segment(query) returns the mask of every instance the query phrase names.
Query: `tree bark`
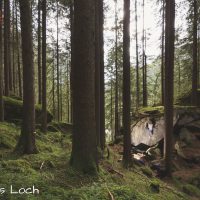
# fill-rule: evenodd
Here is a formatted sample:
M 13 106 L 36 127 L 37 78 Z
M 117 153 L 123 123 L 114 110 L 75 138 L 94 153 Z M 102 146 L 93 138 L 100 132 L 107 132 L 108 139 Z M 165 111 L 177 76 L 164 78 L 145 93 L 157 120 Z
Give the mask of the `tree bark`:
M 74 2 L 74 20 L 73 43 L 73 53 L 72 57 L 73 61 L 72 83 L 73 109 L 73 135 L 72 146 L 71 165 L 75 168 L 85 173 L 95 173 L 98 165 L 97 160 L 97 141 L 96 134 L 95 111 L 95 45 L 95 1 L 91 0 L 78 0 Z
M 43 0 L 42 3 L 42 118 L 43 116 L 42 125 L 42 131 L 45 132 L 47 131 L 47 108 L 46 91 L 46 75 L 47 77 L 46 68 L 46 0 Z
M 140 95 L 139 80 L 139 59 L 138 44 L 138 23 L 137 8 L 137 0 L 135 0 L 135 21 L 136 31 L 135 35 L 136 39 L 136 109 L 140 108 L 139 107 L 140 99 Z
M 32 26 L 31 7 L 30 0 L 21 0 L 19 1 L 20 5 L 21 24 L 22 44 L 22 49 L 23 71 L 23 119 L 21 133 L 19 141 L 17 145 L 16 149 L 25 154 L 30 154 L 37 153 L 37 151 L 35 143 L 35 105 L 34 101 L 35 97 L 34 92 L 34 76 L 33 53 L 33 45 L 32 30 Z
M 60 72 L 59 65 L 59 23 L 58 25 L 59 21 L 59 15 L 58 4 L 58 0 L 57 1 L 57 23 L 56 21 L 57 25 L 57 42 L 56 46 L 57 52 L 57 120 L 60 121 L 60 76 L 59 72 L 60 74 L 59 70 Z
M 14 94 L 16 94 L 16 76 L 15 61 L 15 30 L 14 32 L 15 28 L 15 9 L 16 11 L 15 7 L 15 3 L 14 0 L 13 0 L 12 11 L 12 63 L 13 61 L 12 66 L 12 74 L 13 80 L 12 78 L 13 90 Z
M 103 0 L 100 0 L 99 11 L 100 12 L 99 19 L 100 42 L 100 139 L 101 149 L 103 150 L 105 147 L 105 90 L 104 73 L 104 33 L 103 35 L 104 27 L 104 19 L 103 4 Z
M 55 97 L 55 54 L 53 51 L 53 59 L 54 59 L 53 64 L 53 68 L 52 72 L 53 70 L 52 75 L 52 85 L 53 99 L 53 115 L 54 117 L 56 112 Z
M 99 12 L 100 0 L 96 0 L 95 3 L 95 113 L 96 125 L 97 143 L 99 147 L 100 145 L 100 30 L 99 25 L 100 27 L 99 20 L 100 19 Z
M 38 103 L 41 104 L 42 102 L 42 91 L 41 76 L 41 0 L 38 0 Z
M 113 141 L 114 141 L 113 126 L 113 89 L 112 76 L 110 81 L 111 83 L 110 82 L 111 86 L 110 92 L 111 90 L 110 99 L 110 123 L 111 133 Z M 111 71 L 113 71 L 112 69 Z
M 70 115 L 71 121 L 69 122 L 73 123 L 73 106 L 72 91 L 72 77 L 71 79 L 72 75 L 73 60 L 72 56 L 73 52 L 72 54 L 73 50 L 73 41 L 72 39 L 73 35 L 73 31 L 74 27 L 73 29 L 74 19 L 74 1 L 72 0 L 70 2 L 70 34 L 71 32 L 70 37 L 71 49 L 71 53 L 70 58 L 71 56 L 70 69 L 70 79 L 69 77 L 70 81 Z
M 198 45 L 197 38 L 197 18 L 198 20 L 197 11 L 197 0 L 193 0 L 193 7 L 194 11 L 193 16 L 193 62 L 192 79 L 192 104 L 193 106 L 197 106 L 197 95 L 198 79 L 198 58 L 197 54 L 198 50 L 197 43 Z
M 9 74 L 10 68 L 10 56 L 9 52 L 10 48 L 9 49 L 10 41 L 10 7 L 10 0 L 4 0 L 4 78 L 5 92 L 5 96 L 9 96 L 10 90 L 10 78 Z
M 22 85 L 21 81 L 22 83 L 21 76 L 21 67 L 20 56 L 20 52 L 19 37 L 18 26 L 18 22 L 17 7 L 17 0 L 15 0 L 16 14 L 16 37 L 17 53 L 17 68 L 18 82 L 19 92 L 19 96 L 22 97 Z
M 4 121 L 4 110 L 3 95 L 3 64 L 2 60 L 3 56 L 3 51 L 2 46 L 3 48 L 3 42 L 2 27 L 3 22 L 2 7 L 2 3 L 4 2 L 0 1 L 0 20 L 1 18 L 0 23 L 0 120 L 1 122 Z
M 69 59 L 67 62 L 67 73 L 66 82 L 67 88 L 66 86 L 67 92 L 67 122 L 70 123 L 70 87 L 69 80 L 70 82 L 69 77 L 70 77 L 69 66 Z
M 164 67 L 165 63 L 165 59 L 164 56 L 165 58 L 164 52 L 165 46 L 164 42 L 165 44 L 165 0 L 161 0 L 163 1 L 162 10 L 163 8 L 162 15 L 162 29 L 161 44 L 161 105 L 164 105 L 164 89 L 165 91 L 164 87 L 165 77 L 164 79 L 165 74 L 164 76 L 165 65 Z
M 60 120 L 62 123 L 63 113 L 62 107 L 63 105 L 62 98 L 63 94 L 62 87 L 62 67 L 60 70 Z
M 8 24 L 8 36 L 7 34 L 8 42 L 8 58 L 9 74 L 9 89 L 12 93 L 13 87 L 13 82 L 12 78 L 13 80 L 12 74 L 13 76 L 12 71 L 12 64 L 11 60 L 12 62 L 11 51 L 11 13 L 10 4 L 10 0 L 7 1 L 9 1 L 8 5 L 9 4 L 7 7 L 8 11 L 7 9 L 8 13 L 7 12 L 8 16 L 8 19 L 7 24 L 8 22 L 7 26 Z
M 119 97 L 118 89 L 119 85 L 118 76 L 118 21 L 117 17 L 118 19 L 117 12 L 117 0 L 115 0 L 115 141 L 119 135 L 119 115 L 118 115 L 119 110 L 118 106 L 119 108 L 118 95 Z
M 124 0 L 124 12 L 123 27 L 124 25 L 123 32 L 123 120 L 124 140 L 124 146 L 123 159 L 124 163 L 126 166 L 130 164 L 131 164 L 132 157 L 131 152 L 131 134 L 130 109 L 131 105 L 130 94 L 130 0 Z
M 145 20 L 144 18 L 145 14 L 144 16 L 145 12 L 145 1 L 143 0 L 143 30 L 142 43 L 142 47 L 143 51 L 142 49 L 143 55 L 142 53 L 143 69 L 143 106 L 146 107 L 147 105 L 147 86 L 146 79 L 147 81 L 146 66 L 146 58 L 145 39 L 146 41 L 145 32 Z
M 165 11 L 166 15 L 165 19 L 166 24 L 165 33 L 165 90 L 164 95 L 165 93 L 164 105 L 165 109 L 164 113 L 165 121 L 165 148 L 164 150 L 166 170 L 167 175 L 171 176 L 172 164 L 172 151 L 173 147 L 172 144 L 173 124 L 173 91 L 174 81 L 173 83 L 174 77 L 174 50 L 175 30 L 174 24 L 175 22 L 175 1 L 173 0 L 166 0 L 166 9 Z

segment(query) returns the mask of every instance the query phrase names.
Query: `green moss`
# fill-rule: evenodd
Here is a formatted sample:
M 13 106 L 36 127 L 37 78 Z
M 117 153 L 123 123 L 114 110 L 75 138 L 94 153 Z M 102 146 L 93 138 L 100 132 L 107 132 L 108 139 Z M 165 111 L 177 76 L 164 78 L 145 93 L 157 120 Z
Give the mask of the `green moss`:
M 173 188 L 169 190 L 161 180 L 155 179 L 160 187 L 159 193 L 152 192 L 150 186 L 153 180 L 137 172 L 141 170 L 137 167 L 127 169 L 123 169 L 121 163 L 117 160 L 121 157 L 115 153 L 113 149 L 110 149 L 110 159 L 108 160 L 101 161 L 98 176 L 94 176 L 83 174 L 73 169 L 69 164 L 71 152 L 71 140 L 70 135 L 59 132 L 48 132 L 44 134 L 37 130 L 36 139 L 36 143 L 40 152 L 37 154 L 20 156 L 12 153 L 20 133 L 20 128 L 12 124 L 6 123 L 0 123 L 0 134 L 5 141 L 9 141 L 10 145 L 10 149 L 0 148 L 0 186 L 8 189 L 12 183 L 15 188 L 34 185 L 40 190 L 40 194 L 35 196 L 33 195 L 25 196 L 27 195 L 18 195 L 14 196 L 7 193 L 4 195 L 0 196 L 0 199 L 19 200 L 17 199 L 34 200 L 42 200 L 47 199 L 60 200 L 64 199 L 69 200 L 110 200 L 109 193 L 110 192 L 116 200 L 161 200 L 174 200 L 179 199 L 188 200 L 188 196 L 187 196 Z M 116 173 L 110 173 L 110 167 L 122 173 L 123 177 Z M 13 138 L 11 142 L 7 139 L 10 137 Z
M 3 99 L 4 99 L 5 109 L 5 120 L 9 122 L 14 122 L 18 124 L 20 124 L 21 121 L 23 117 L 23 103 L 22 101 L 15 98 L 7 97 L 4 96 Z M 42 117 L 42 110 L 41 105 L 35 105 L 36 117 L 36 123 L 41 123 Z M 53 118 L 53 116 L 48 110 L 47 112 L 47 122 L 51 122 Z
M 192 90 L 189 90 L 181 94 L 176 98 L 175 103 L 175 104 L 180 105 L 191 105 L 192 94 Z M 200 90 L 198 87 L 197 92 L 197 97 L 199 100 L 200 94 Z M 198 106 L 200 106 L 199 104 Z
M 200 190 L 200 173 L 194 176 L 189 179 L 189 183 L 199 188 Z
M 156 180 L 154 180 L 150 182 L 150 188 L 152 192 L 159 193 L 160 189 L 160 185 L 158 181 Z
M 193 196 L 200 197 L 200 190 L 196 187 L 190 184 L 187 184 L 182 187 L 184 188 L 182 188 L 185 193 L 191 196 Z
M 60 132 L 59 131 L 66 134 L 67 132 L 67 134 L 71 134 L 72 132 L 72 126 L 73 128 L 72 124 L 61 122 L 52 121 L 49 125 L 48 128 L 48 130 L 51 130 L 49 131 L 53 130 L 53 132 L 58 132 L 56 131 Z
M 148 167 L 141 167 L 141 170 L 143 173 L 144 174 L 148 177 L 152 177 L 153 175 L 152 170 Z
M 154 107 L 146 107 L 140 108 L 138 112 L 141 113 L 145 113 L 152 114 L 150 113 L 160 114 L 164 113 L 164 107 L 162 106 L 158 106 Z
M 13 124 L 4 123 L 0 123 L 0 128 L 1 126 L 0 133 L 0 149 L 3 148 L 10 149 L 14 148 L 16 143 L 16 139 L 18 139 L 19 133 L 19 128 Z
M 17 159 L 15 160 L 11 160 L 3 161 L 0 163 L 2 168 L 3 169 L 7 171 L 9 171 L 17 173 L 26 173 L 24 172 L 31 173 L 29 172 L 33 170 L 32 169 L 30 163 L 25 160 L 21 159 Z

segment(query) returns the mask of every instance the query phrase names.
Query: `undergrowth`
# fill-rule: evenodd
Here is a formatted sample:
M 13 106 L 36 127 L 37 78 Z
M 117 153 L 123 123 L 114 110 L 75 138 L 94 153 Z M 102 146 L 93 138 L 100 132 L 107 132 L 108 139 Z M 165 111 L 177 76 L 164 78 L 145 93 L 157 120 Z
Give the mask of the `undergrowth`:
M 110 158 L 100 162 L 99 175 L 94 177 L 76 172 L 70 167 L 69 163 L 71 148 L 71 138 L 70 134 L 65 134 L 58 132 L 48 132 L 46 135 L 37 130 L 36 139 L 37 146 L 40 152 L 34 155 L 26 155 L 22 156 L 14 154 L 13 151 L 20 133 L 20 128 L 14 124 L 0 123 L 0 188 L 5 187 L 7 192 L 3 194 L 0 194 L 0 199 L 5 200 L 13 200 L 17 199 L 24 200 L 102 200 L 108 200 L 113 198 L 116 200 L 168 200 L 186 200 L 190 197 L 172 187 L 148 174 L 151 174 L 150 169 L 144 168 L 142 170 L 137 166 L 130 169 L 123 169 L 118 161 L 119 156 L 114 151 L 110 150 Z M 40 194 L 18 195 L 14 195 L 9 192 L 11 184 L 15 190 L 22 187 L 29 187 L 34 186 L 40 190 Z M 152 185 L 159 187 L 159 191 L 155 192 L 152 188 Z M 112 172 L 108 169 L 114 169 Z

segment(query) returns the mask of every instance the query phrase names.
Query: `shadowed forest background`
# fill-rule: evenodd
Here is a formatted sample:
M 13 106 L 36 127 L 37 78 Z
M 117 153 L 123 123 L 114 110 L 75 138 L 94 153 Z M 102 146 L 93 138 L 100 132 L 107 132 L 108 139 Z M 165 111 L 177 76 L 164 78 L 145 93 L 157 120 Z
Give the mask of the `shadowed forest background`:
M 151 200 L 200 199 L 200 95 L 199 66 L 200 61 L 199 46 L 199 0 L 126 0 L 122 1 L 112 0 L 105 1 L 100 0 L 0 0 L 0 188 L 0 199 L 9 200 L 15 199 L 90 200 L 144 200 Z M 27 188 L 37 187 L 39 191 L 35 194 L 34 190 L 27 194 Z M 14 190 L 16 194 L 11 192 L 11 184 Z

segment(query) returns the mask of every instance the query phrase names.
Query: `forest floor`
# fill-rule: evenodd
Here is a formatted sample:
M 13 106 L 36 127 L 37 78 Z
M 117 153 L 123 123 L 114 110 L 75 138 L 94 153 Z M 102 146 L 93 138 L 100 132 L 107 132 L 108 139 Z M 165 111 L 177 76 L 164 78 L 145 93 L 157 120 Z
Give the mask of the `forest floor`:
M 70 167 L 69 163 L 71 148 L 71 138 L 70 134 L 64 134 L 60 132 L 50 132 L 43 134 L 38 130 L 36 134 L 36 140 L 38 149 L 40 153 L 33 155 L 28 155 L 20 156 L 13 153 L 14 148 L 19 137 L 20 131 L 20 127 L 10 123 L 0 123 L 0 189 L 5 187 L 6 191 L 3 195 L 0 192 L 0 200 L 13 200 L 17 199 L 24 200 L 79 200 L 157 200 L 178 200 L 199 199 L 199 190 L 192 185 L 175 178 L 171 180 L 161 180 L 156 178 L 154 172 L 149 168 L 144 166 L 140 167 L 136 165 L 132 168 L 128 169 L 124 169 L 119 161 L 121 156 L 117 153 L 120 146 L 110 147 L 110 158 L 100 162 L 99 177 L 90 176 L 76 172 Z M 40 193 L 36 195 L 28 194 L 20 195 L 14 194 L 10 194 L 9 189 L 12 184 L 14 190 L 23 187 L 29 187 L 34 186 L 40 190 Z

